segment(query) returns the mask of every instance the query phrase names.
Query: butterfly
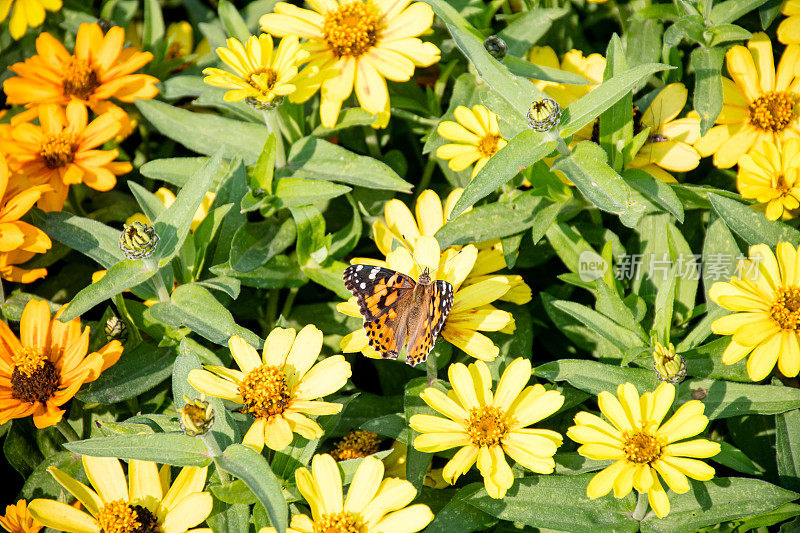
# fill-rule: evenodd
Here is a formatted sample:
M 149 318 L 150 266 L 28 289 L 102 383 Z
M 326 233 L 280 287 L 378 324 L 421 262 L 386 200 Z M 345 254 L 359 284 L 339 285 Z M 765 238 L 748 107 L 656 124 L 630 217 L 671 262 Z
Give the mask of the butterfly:
M 407 346 L 406 362 L 413 366 L 426 360 L 453 304 L 454 291 L 451 284 L 443 280 L 432 281 L 427 267 L 415 282 L 410 276 L 389 269 L 368 265 L 357 264 L 346 267 L 343 277 L 345 285 L 357 299 L 370 346 L 381 354 L 382 358 L 396 359 L 403 347 Z

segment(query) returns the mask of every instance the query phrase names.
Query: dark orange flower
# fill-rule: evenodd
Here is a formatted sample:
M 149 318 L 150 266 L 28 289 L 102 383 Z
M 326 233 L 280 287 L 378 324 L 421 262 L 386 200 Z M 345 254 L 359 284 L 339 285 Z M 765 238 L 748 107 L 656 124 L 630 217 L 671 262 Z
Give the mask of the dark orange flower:
M 32 416 L 37 429 L 54 425 L 61 420 L 64 412 L 60 407 L 72 398 L 83 384 L 97 379 L 104 370 L 117 362 L 123 351 L 122 345 L 115 339 L 96 352 L 87 355 L 89 343 L 89 327 L 82 329 L 79 317 L 66 323 L 57 320 L 60 312 L 52 319 L 48 302 L 33 299 L 26 305 L 21 318 L 19 340 L 5 322 L 0 322 L 0 425 L 12 419 Z
M 29 185 L 49 184 L 53 190 L 43 194 L 37 205 L 45 211 L 59 211 L 65 202 L 69 185 L 83 182 L 90 187 L 102 191 L 110 190 L 116 183 L 116 176 L 131 171 L 131 163 L 114 161 L 118 155 L 118 150 L 101 150 L 95 149 L 115 137 L 122 127 L 123 112 L 117 108 L 107 111 L 88 124 L 88 111 L 81 103 L 72 101 L 64 109 L 55 104 L 38 105 L 38 115 L 40 126 L 27 122 L 15 123 L 11 131 L 11 141 L 6 148 L 12 170 L 19 173 Z
M 7 531 L 11 533 L 36 533 L 41 530 L 43 526 L 31 516 L 28 510 L 26 500 L 20 499 L 16 504 L 8 505 L 4 516 L 0 516 L 0 526 Z

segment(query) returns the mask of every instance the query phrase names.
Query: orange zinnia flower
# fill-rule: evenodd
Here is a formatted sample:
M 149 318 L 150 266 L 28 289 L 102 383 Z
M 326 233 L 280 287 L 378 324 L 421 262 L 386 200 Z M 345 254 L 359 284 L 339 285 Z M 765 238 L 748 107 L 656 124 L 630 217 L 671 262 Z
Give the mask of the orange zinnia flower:
M 155 85 L 159 80 L 152 76 L 133 73 L 153 59 L 151 52 L 141 52 L 135 47 L 123 48 L 125 33 L 122 27 L 112 27 L 105 36 L 97 23 L 82 23 L 77 33 L 74 53 L 70 54 L 64 46 L 49 33 L 42 33 L 36 40 L 37 55 L 9 67 L 17 76 L 4 81 L 4 89 L 9 104 L 58 104 L 63 105 L 78 99 L 98 114 L 116 106 L 107 100 L 113 98 L 129 103 L 138 98 L 152 98 L 159 92 Z
M 0 152 L 0 252 L 7 252 L 19 250 L 37 253 L 43 253 L 49 249 L 52 244 L 48 236 L 41 230 L 19 219 L 28 212 L 31 208 L 40 198 L 42 194 L 52 189 L 47 185 L 41 185 L 27 188 L 21 192 L 10 190 L 9 183 L 10 173 L 4 156 Z
M 106 369 L 117 362 L 123 351 L 122 345 L 115 339 L 96 352 L 87 355 L 89 343 L 89 327 L 81 331 L 80 318 L 65 323 L 58 320 L 60 310 L 52 320 L 48 302 L 33 299 L 27 304 L 21 316 L 19 340 L 5 323 L 0 322 L 0 425 L 12 419 L 33 416 L 33 421 L 38 429 L 54 425 L 62 419 L 65 410 L 58 408 L 73 397 L 84 383 L 94 381 Z
M 29 513 L 26 500 L 20 499 L 16 504 L 8 505 L 4 516 L 0 516 L 0 526 L 7 531 L 11 533 L 37 533 L 44 527 L 35 519 Z
M 37 205 L 45 211 L 59 211 L 65 202 L 69 185 L 83 182 L 91 188 L 102 191 L 110 190 L 116 183 L 116 176 L 131 171 L 131 163 L 114 161 L 118 154 L 118 150 L 100 150 L 94 149 L 115 137 L 122 127 L 121 120 L 125 114 L 116 108 L 104 113 L 88 124 L 88 111 L 81 103 L 73 101 L 67 105 L 66 110 L 55 104 L 39 105 L 38 110 L 39 126 L 26 122 L 15 124 L 11 132 L 12 139 L 7 148 L 12 169 L 18 172 L 32 185 L 49 184 L 54 191 L 43 194 Z
M 30 283 L 39 279 L 44 278 L 47 274 L 46 268 L 25 269 L 15 266 L 25 263 L 34 257 L 34 253 L 20 250 L 16 250 L 11 252 L 0 253 L 0 278 L 10 281 L 20 283 Z

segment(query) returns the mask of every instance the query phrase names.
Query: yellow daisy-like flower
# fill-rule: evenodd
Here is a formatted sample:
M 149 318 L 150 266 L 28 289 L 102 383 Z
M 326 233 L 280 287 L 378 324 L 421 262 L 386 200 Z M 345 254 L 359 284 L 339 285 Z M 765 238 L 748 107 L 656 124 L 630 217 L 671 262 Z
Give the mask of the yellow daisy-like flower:
M 442 121 L 437 128 L 439 135 L 456 143 L 442 145 L 437 149 L 436 156 L 442 159 L 449 160 L 448 166 L 458 173 L 474 163 L 472 178 L 476 175 L 496 152 L 504 147 L 507 143 L 500 133 L 496 114 L 488 110 L 482 105 L 475 105 L 470 109 L 460 105 L 453 111 L 457 122 L 449 121 Z
M 800 272 L 797 268 L 798 252 L 790 243 L 782 242 L 776 247 L 777 255 L 764 243 L 750 247 L 749 258 L 740 260 L 738 264 L 738 277 L 731 277 L 730 282 L 717 282 L 712 285 L 709 295 L 714 302 L 735 313 L 717 319 L 712 325 L 712 331 L 717 335 L 732 335 L 730 343 L 723 353 L 722 360 L 724 364 L 732 364 L 748 356 L 747 371 L 751 380 L 760 381 L 767 377 L 777 362 L 778 370 L 787 377 L 797 376 L 800 371 L 800 349 L 798 342 L 800 323 Z
M 786 0 L 781 7 L 781 13 L 787 17 L 780 24 L 777 29 L 777 36 L 779 41 L 784 44 L 800 44 L 800 0 Z
M 198 390 L 208 395 L 229 400 L 242 406 L 241 410 L 256 419 L 244 437 L 243 443 L 261 452 L 264 445 L 276 451 L 288 447 L 295 432 L 308 439 L 320 438 L 323 433 L 322 428 L 313 420 L 304 415 L 331 415 L 341 411 L 342 404 L 317 400 L 342 388 L 351 374 L 350 364 L 340 355 L 334 355 L 315 364 L 323 343 L 323 333 L 312 325 L 307 325 L 297 335 L 294 329 L 274 328 L 266 339 L 261 357 L 248 343 L 238 336 L 231 337 L 228 343 L 232 356 L 241 370 L 230 369 L 219 366 L 206 366 L 204 370 L 195 369 L 189 373 L 188 382 Z
M 388 201 L 384 208 L 384 221 L 376 220 L 372 226 L 375 243 L 382 254 L 387 256 L 399 243 L 414 254 L 417 241 L 420 237 L 433 237 L 450 217 L 453 208 L 464 190 L 459 188 L 452 191 L 443 202 L 433 190 L 425 190 L 419 195 L 414 208 L 414 215 L 402 201 L 395 199 Z M 474 244 L 478 251 L 473 267 L 464 281 L 464 285 L 468 286 L 492 277 L 503 276 L 512 288 L 498 299 L 521 305 L 531 301 L 531 289 L 519 275 L 495 274 L 506 266 L 503 250 L 499 240 L 494 240 Z M 461 247 L 452 245 L 442 253 L 438 265 L 439 269 L 445 265 Z M 384 266 L 372 259 L 356 258 L 352 263 L 366 263 Z
M 26 500 L 20 499 L 16 504 L 7 506 L 6 511 L 4 516 L 0 516 L 0 526 L 10 533 L 38 533 L 43 526 L 31 516 L 28 510 Z
M 664 480 L 670 489 L 679 494 L 687 492 L 690 487 L 687 477 L 702 481 L 711 480 L 715 473 L 714 468 L 696 459 L 714 457 L 721 449 L 718 443 L 703 439 L 677 442 L 701 433 L 708 425 L 708 418 L 703 414 L 704 406 L 700 401 L 692 400 L 680 406 L 666 422 L 661 424 L 675 399 L 675 385 L 664 382 L 654 391 L 639 395 L 635 386 L 629 383 L 618 386 L 616 397 L 606 390 L 597 395 L 600 409 L 609 422 L 584 410 L 575 415 L 575 425 L 568 429 L 567 436 L 582 445 L 577 449 L 580 454 L 591 459 L 616 461 L 594 476 L 587 487 L 587 496 L 592 499 L 602 497 L 613 489 L 615 498 L 623 498 L 634 488 L 641 494 L 647 494 L 650 505 L 658 517 L 663 518 L 670 513 L 670 503 L 658 476 Z
M 738 189 L 743 198 L 755 199 L 761 204 L 765 204 L 767 218 L 773 221 L 782 218 L 793 218 L 791 211 L 800 207 L 800 140 L 792 138 L 781 144 L 776 144 L 765 142 L 740 158 L 738 163 L 737 184 Z
M 0 22 L 3 22 L 11 11 L 11 17 L 9 23 L 9 32 L 14 40 L 20 39 L 25 33 L 29 27 L 34 28 L 42 25 L 46 15 L 46 11 L 59 11 L 62 7 L 62 0 L 0 0 Z
M 416 280 L 427 266 L 430 270 L 431 280 L 444 280 L 451 284 L 455 293 L 452 307 L 440 334 L 446 340 L 475 358 L 490 361 L 496 358 L 500 349 L 480 331 L 501 331 L 512 333 L 514 329 L 514 319 L 510 313 L 495 308 L 491 304 L 510 290 L 511 284 L 505 276 L 491 276 L 469 286 L 463 286 L 467 274 L 473 269 L 477 255 L 477 248 L 471 244 L 458 251 L 449 248 L 444 255 L 440 251 L 438 243 L 434 237 L 422 236 L 417 239 L 413 257 L 406 248 L 399 248 L 387 255 L 386 261 L 369 260 L 369 264 L 380 266 L 403 273 Z M 340 346 L 344 353 L 360 351 L 370 358 L 382 358 L 369 344 L 367 335 L 363 327 L 343 337 Z M 337 305 L 337 309 L 348 316 L 361 317 L 356 297 Z M 443 255 L 446 259 L 440 261 Z
M 527 427 L 554 414 L 563 405 L 564 397 L 557 391 L 547 391 L 539 384 L 526 387 L 531 375 L 531 363 L 528 359 L 516 358 L 505 370 L 499 380 L 496 391 L 492 393 L 492 379 L 487 365 L 480 360 L 468 366 L 458 363 L 449 366 L 448 375 L 452 390 L 446 394 L 431 386 L 421 393 L 422 399 L 432 408 L 446 417 L 418 414 L 413 415 L 409 421 L 410 426 L 422 434 L 415 438 L 413 445 L 418 451 L 434 453 L 456 447 L 460 448 L 444 467 L 443 478 L 452 485 L 477 462 L 487 492 L 491 498 L 502 498 L 515 481 L 505 457 L 506 454 L 527 469 L 540 474 L 551 474 L 555 467 L 553 456 L 564 439 L 555 431 Z
M 434 515 L 426 504 L 407 505 L 416 497 L 416 491 L 410 482 L 397 478 L 384 478 L 384 464 L 374 457 L 367 457 L 361 460 L 345 497 L 343 493 L 342 478 L 336 462 L 330 455 L 314 455 L 310 471 L 303 467 L 296 469 L 295 476 L 297 487 L 311 509 L 311 517 L 304 514 L 293 514 L 287 533 L 349 532 L 368 533 L 414 533 L 423 529 L 433 520 Z M 261 528 L 260 533 L 276 533 L 275 528 Z
M 171 472 L 168 464 L 159 469 L 156 463 L 131 459 L 128 464 L 128 481 L 119 459 L 82 456 L 82 462 L 88 478 L 94 490 L 55 467 L 50 466 L 48 470 L 58 483 L 78 500 L 86 511 L 79 510 L 63 502 L 47 499 L 36 499 L 30 502 L 29 509 L 31 515 L 47 527 L 70 533 L 124 533 L 143 532 L 184 533 L 188 531 L 210 533 L 211 529 L 191 529 L 205 521 L 212 511 L 213 499 L 209 492 L 203 492 L 208 468 L 184 467 L 170 485 Z
M 219 47 L 217 53 L 224 63 L 233 69 L 233 73 L 216 68 L 207 68 L 202 72 L 206 75 L 204 82 L 213 86 L 233 89 L 225 92 L 224 100 L 234 102 L 243 100 L 256 102 L 262 104 L 270 104 L 277 99 L 288 96 L 292 102 L 304 102 L 319 88 L 318 71 L 317 66 L 305 67 L 301 72 L 300 67 L 309 59 L 309 52 L 302 50 L 297 35 L 289 35 L 282 39 L 274 54 L 272 37 L 266 33 L 259 36 L 251 36 L 245 46 L 235 38 L 226 39 L 227 48 Z
M 310 53 L 309 64 L 317 67 L 322 71 L 332 67 L 338 74 L 324 80 L 321 85 L 322 99 L 320 113 L 322 124 L 329 128 L 335 125 L 343 102 L 355 91 L 360 106 L 369 113 L 385 115 L 379 119 L 384 127 L 389 115 L 389 97 L 385 79 L 402 82 L 411 79 L 416 67 L 426 67 L 440 61 L 440 50 L 432 44 L 422 41 L 416 37 L 431 28 L 434 14 L 430 6 L 421 2 L 378 0 L 309 0 L 309 4 L 313 10 L 303 9 L 282 1 L 275 5 L 274 12 L 261 17 L 260 22 L 263 31 L 279 36 L 294 35 L 307 40 L 302 47 Z
M 667 171 L 684 172 L 697 168 L 701 157 L 692 144 L 700 138 L 700 120 L 696 115 L 680 119 L 676 118 L 686 104 L 688 92 L 683 83 L 672 83 L 662 89 L 640 117 L 638 125 L 640 129 L 650 128 L 647 140 L 628 166 L 641 169 L 664 182 L 676 182 L 675 178 Z
M 366 457 L 379 451 L 381 442 L 376 433 L 364 430 L 352 430 L 346 435 L 335 442 L 330 454 L 336 461 L 340 461 L 349 459 Z
M 776 70 L 774 65 L 772 43 L 765 33 L 755 33 L 746 46 L 733 46 L 726 54 L 727 68 L 733 80 L 723 77 L 723 107 L 714 127 L 694 144 L 702 156 L 714 155 L 713 164 L 719 168 L 729 168 L 736 164 L 740 156 L 746 153 L 754 146 L 758 147 L 764 142 L 783 142 L 791 138 L 800 138 L 800 71 L 796 68 L 800 61 L 800 45 L 794 44 L 786 47 Z

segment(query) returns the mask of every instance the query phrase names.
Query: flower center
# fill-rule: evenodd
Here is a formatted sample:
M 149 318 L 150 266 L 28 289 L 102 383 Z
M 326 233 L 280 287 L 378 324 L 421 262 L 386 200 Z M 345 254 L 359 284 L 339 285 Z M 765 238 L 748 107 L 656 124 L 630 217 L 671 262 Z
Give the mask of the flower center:
M 782 91 L 772 91 L 764 94 L 753 101 L 749 106 L 747 112 L 747 118 L 751 125 L 765 132 L 778 133 L 787 128 L 796 117 L 795 108 L 798 99 L 796 95 Z
M 486 406 L 471 409 L 466 431 L 471 441 L 477 446 L 490 446 L 499 444 L 508 433 L 510 428 L 510 422 L 503 411 L 496 407 Z
M 329 11 L 325 16 L 323 27 L 323 37 L 333 52 L 337 57 L 348 56 L 359 57 L 375 45 L 377 41 L 381 23 L 381 16 L 378 10 L 369 2 L 356 1 L 340 5 L 336 10 Z
M 639 432 L 631 434 L 623 432 L 623 451 L 629 461 L 639 464 L 651 463 L 656 460 L 661 456 L 663 446 L 657 437 Z
M 488 134 L 481 138 L 478 142 L 477 147 L 480 153 L 485 157 L 490 157 L 495 154 L 498 150 L 499 141 L 502 137 L 496 134 Z
M 74 138 L 70 133 L 63 132 L 58 134 L 47 136 L 41 146 L 40 155 L 44 160 L 46 166 L 50 169 L 55 169 L 64 167 L 73 162 L 77 148 L 77 144 Z
M 379 446 L 381 441 L 377 438 L 377 434 L 373 432 L 364 430 L 353 430 L 335 444 L 334 448 L 331 452 L 332 457 L 338 461 L 355 458 L 366 457 L 379 451 Z
M 775 322 L 783 329 L 790 330 L 797 330 L 800 325 L 800 288 L 796 287 L 792 287 L 786 288 L 782 287 L 777 290 L 777 297 L 772 305 L 770 309 L 770 315 Z
M 74 97 L 81 100 L 88 100 L 100 83 L 98 76 L 94 69 L 84 61 L 73 56 L 67 63 L 63 75 L 63 91 L 65 96 L 70 97 Z
M 262 93 L 266 93 L 272 90 L 277 80 L 278 76 L 274 70 L 270 68 L 262 67 L 248 75 L 247 81 L 253 88 Z
M 36 402 L 46 403 L 58 389 L 60 378 L 60 373 L 53 362 L 49 360 L 46 353 L 40 349 L 28 347 L 21 352 L 12 354 L 11 358 L 14 368 L 11 378 L 12 398 L 31 403 Z
M 262 365 L 249 372 L 239 386 L 239 391 L 244 400 L 243 412 L 248 412 L 257 418 L 269 418 L 273 416 L 282 414 L 287 408 L 291 399 L 291 394 L 282 369 L 276 366 Z
M 358 515 L 350 512 L 342 511 L 342 512 L 323 515 L 320 519 L 314 522 L 313 533 L 360 533 L 365 530 Z
M 146 508 L 139 505 L 132 505 L 121 499 L 107 504 L 101 509 L 96 518 L 102 533 L 157 533 L 161 531 L 156 518 L 154 514 Z

